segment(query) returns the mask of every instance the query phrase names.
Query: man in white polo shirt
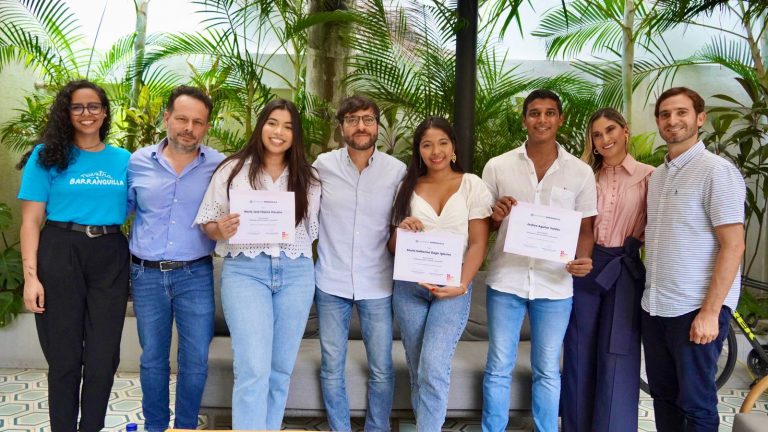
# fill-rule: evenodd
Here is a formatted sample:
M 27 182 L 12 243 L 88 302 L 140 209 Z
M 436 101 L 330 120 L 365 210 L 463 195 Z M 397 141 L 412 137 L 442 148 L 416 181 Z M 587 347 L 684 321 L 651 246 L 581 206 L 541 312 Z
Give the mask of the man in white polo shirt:
M 571 312 L 573 291 L 573 276 L 584 277 L 592 268 L 591 254 L 594 243 L 592 226 L 597 210 L 595 178 L 589 166 L 563 149 L 556 141 L 556 132 L 563 122 L 562 105 L 558 95 L 548 90 L 535 90 L 525 100 L 523 106 L 523 126 L 527 129 L 528 139 L 523 145 L 490 160 L 483 171 L 483 177 L 496 201 L 492 216 L 492 228 L 500 231 L 491 252 L 487 281 L 487 304 L 489 331 L 489 348 L 483 383 L 483 403 L 482 426 L 484 432 L 506 430 L 509 412 L 511 375 L 515 364 L 521 326 L 526 313 L 529 317 L 532 335 L 531 359 L 533 372 L 532 411 L 535 429 L 541 432 L 557 432 L 560 389 L 560 352 Z M 582 218 L 575 259 L 566 265 L 503 252 L 508 222 L 507 215 L 513 210 L 516 200 L 579 211 Z
M 717 431 L 719 423 L 715 377 L 717 363 L 728 329 L 730 313 L 737 305 L 740 289 L 740 265 L 744 251 L 744 214 L 745 184 L 741 175 L 733 164 L 707 150 L 698 136 L 698 130 L 705 122 L 704 102 L 700 95 L 686 87 L 676 87 L 663 92 L 656 102 L 655 115 L 659 133 L 669 146 L 665 162 L 654 171 L 648 184 L 648 222 L 646 230 L 646 255 L 647 275 L 645 291 L 642 300 L 641 328 L 648 380 L 653 399 L 657 431 L 662 432 L 697 431 Z
M 345 364 L 352 307 L 357 306 L 369 369 L 365 431 L 390 431 L 389 418 L 393 401 L 394 377 L 392 362 L 392 319 L 393 259 L 386 247 L 390 232 L 392 204 L 396 190 L 405 173 L 405 164 L 393 157 L 376 149 L 380 113 L 377 105 L 366 97 L 352 96 L 342 101 L 337 112 L 337 118 L 346 147 L 319 155 L 314 164 L 323 183 L 319 217 L 320 226 L 319 233 L 315 304 L 318 312 L 321 348 L 321 387 L 330 430 L 351 431 L 348 397 L 345 384 Z

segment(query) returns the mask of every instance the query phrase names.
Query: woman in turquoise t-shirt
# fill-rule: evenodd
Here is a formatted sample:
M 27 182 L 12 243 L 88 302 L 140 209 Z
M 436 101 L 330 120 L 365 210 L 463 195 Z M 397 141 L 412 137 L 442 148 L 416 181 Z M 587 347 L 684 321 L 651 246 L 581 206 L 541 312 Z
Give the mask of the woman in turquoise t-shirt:
M 24 273 L 24 300 L 26 308 L 35 313 L 39 340 L 48 364 L 49 415 L 52 431 L 73 431 L 94 432 L 102 429 L 115 371 L 119 362 L 119 349 L 128 293 L 128 244 L 120 229 L 126 215 L 127 189 L 126 174 L 130 152 L 104 144 L 110 125 L 109 102 L 103 89 L 87 81 L 73 81 L 60 90 L 51 108 L 42 140 L 20 163 L 23 173 L 18 197 L 21 201 L 22 222 L 20 234 Z M 78 428 L 78 410 L 81 414 Z

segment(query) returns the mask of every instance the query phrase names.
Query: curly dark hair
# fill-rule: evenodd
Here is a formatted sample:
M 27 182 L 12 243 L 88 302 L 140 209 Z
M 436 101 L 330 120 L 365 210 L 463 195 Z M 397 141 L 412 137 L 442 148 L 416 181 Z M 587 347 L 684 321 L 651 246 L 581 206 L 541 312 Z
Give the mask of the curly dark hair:
M 104 141 L 109 132 L 111 121 L 111 113 L 109 101 L 105 91 L 97 85 L 89 81 L 82 80 L 68 82 L 57 94 L 50 108 L 48 119 L 41 140 L 44 146 L 39 153 L 38 161 L 41 166 L 47 169 L 55 166 L 60 171 L 65 170 L 72 161 L 72 151 L 74 135 L 74 129 L 70 117 L 70 106 L 73 92 L 82 89 L 93 89 L 98 95 L 106 114 L 99 131 L 100 140 Z M 29 150 L 22 158 L 15 168 L 22 170 L 33 150 Z

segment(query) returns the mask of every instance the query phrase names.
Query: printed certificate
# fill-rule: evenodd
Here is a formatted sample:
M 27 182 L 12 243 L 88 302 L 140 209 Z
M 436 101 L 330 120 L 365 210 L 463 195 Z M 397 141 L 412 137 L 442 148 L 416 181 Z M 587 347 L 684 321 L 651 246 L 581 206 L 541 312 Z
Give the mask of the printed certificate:
M 461 272 L 464 250 L 464 237 L 460 235 L 437 231 L 427 232 L 414 232 L 398 229 L 393 279 L 414 282 L 422 282 L 440 285 L 453 286 L 459 286 L 461 282 Z
M 574 259 L 582 216 L 581 212 L 553 207 L 522 202 L 513 207 L 509 217 L 506 237 L 503 251 L 507 252 L 552 261 L 566 263 Z
M 294 192 L 279 192 L 255 190 L 230 190 L 230 213 L 239 213 L 240 224 L 235 235 L 229 239 L 229 244 L 293 243 L 295 238 L 295 209 Z

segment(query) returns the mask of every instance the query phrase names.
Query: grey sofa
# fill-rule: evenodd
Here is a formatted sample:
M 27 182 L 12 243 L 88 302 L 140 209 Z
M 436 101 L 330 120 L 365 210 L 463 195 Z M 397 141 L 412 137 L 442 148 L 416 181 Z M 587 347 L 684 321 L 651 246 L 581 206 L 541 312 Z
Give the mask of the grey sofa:
M 479 417 L 482 409 L 482 382 L 487 350 L 487 320 L 486 316 L 484 274 L 480 273 L 475 280 L 469 321 L 459 343 L 452 363 L 451 382 L 448 404 L 448 417 Z M 215 332 L 209 355 L 209 372 L 200 412 L 208 416 L 212 427 L 220 427 L 229 425 L 233 382 L 231 342 L 220 304 L 220 276 L 221 260 L 214 260 L 217 304 Z M 317 316 L 312 309 L 292 376 L 286 410 L 286 417 L 325 417 L 319 379 L 321 354 L 318 333 Z M 364 417 L 366 406 L 367 362 L 358 319 L 355 313 L 350 328 L 350 337 L 346 367 L 346 383 L 352 417 Z M 530 412 L 532 371 L 530 364 L 530 344 L 527 320 L 523 327 L 517 361 L 513 376 L 511 392 L 510 416 L 528 416 Z M 399 418 L 413 418 L 409 394 L 409 378 L 402 344 L 397 339 L 393 345 L 393 359 L 396 381 L 392 417 L 395 430 Z

